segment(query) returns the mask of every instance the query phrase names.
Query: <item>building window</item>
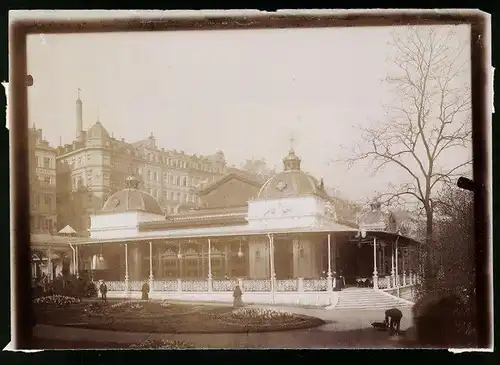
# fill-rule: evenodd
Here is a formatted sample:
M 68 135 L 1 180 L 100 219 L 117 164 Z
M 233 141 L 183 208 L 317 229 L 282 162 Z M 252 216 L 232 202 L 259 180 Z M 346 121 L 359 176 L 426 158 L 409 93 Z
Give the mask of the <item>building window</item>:
M 176 200 L 179 201 L 180 201 L 181 197 L 181 195 L 178 191 L 176 194 Z
M 109 165 L 109 158 L 107 157 L 103 157 L 103 165 Z
M 169 177 L 169 183 L 173 185 L 174 183 L 174 178 L 171 174 Z
M 170 192 L 170 200 L 172 200 L 173 202 L 174 198 L 174 192 Z
M 188 202 L 188 195 L 186 194 L 184 194 L 184 202 Z
M 163 175 L 163 179 L 166 184 L 168 181 L 168 177 L 167 173 L 164 173 Z
M 183 179 L 183 186 L 187 186 L 187 179 L 185 176 Z
M 148 180 L 151 181 L 151 171 L 148 170 L 147 174 L 148 176 Z
M 168 195 L 168 192 L 167 191 L 163 191 L 163 195 L 164 199 L 167 199 Z
M 51 159 L 46 157 L 44 159 L 44 166 L 42 166 L 46 169 L 50 169 L 51 167 Z
M 45 204 L 49 206 L 51 205 L 51 197 L 47 195 L 45 195 L 44 200 L 45 200 Z
M 192 203 L 196 203 L 196 198 L 193 194 L 191 197 L 191 201 Z
M 155 170 L 154 175 L 154 180 L 157 181 L 158 181 L 158 174 Z
M 92 194 L 89 194 L 88 197 L 88 201 L 91 202 L 93 201 L 93 197 Z
M 45 187 L 49 187 L 51 183 L 51 177 L 46 176 L 45 178 L 44 176 L 44 185 Z

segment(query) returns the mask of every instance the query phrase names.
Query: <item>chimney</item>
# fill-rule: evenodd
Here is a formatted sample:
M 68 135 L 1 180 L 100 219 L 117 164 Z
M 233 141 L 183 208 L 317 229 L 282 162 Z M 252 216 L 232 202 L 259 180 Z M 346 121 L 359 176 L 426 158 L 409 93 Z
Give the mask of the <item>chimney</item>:
M 78 140 L 81 138 L 83 129 L 83 103 L 80 97 L 81 88 L 78 88 L 78 97 L 76 101 L 76 139 Z

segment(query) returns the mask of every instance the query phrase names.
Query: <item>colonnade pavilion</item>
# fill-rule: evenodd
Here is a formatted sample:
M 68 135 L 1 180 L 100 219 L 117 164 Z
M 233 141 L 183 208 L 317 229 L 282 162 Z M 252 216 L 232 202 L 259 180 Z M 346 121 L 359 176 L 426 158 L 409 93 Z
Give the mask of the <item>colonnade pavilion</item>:
M 329 304 L 334 293 L 350 287 L 368 287 L 377 290 L 387 290 L 415 284 L 416 274 L 411 259 L 416 241 L 400 233 L 402 225 L 394 214 L 383 212 L 377 201 L 361 213 L 351 211 L 337 199 L 328 195 L 322 182 L 301 170 L 301 161 L 292 148 L 283 160 L 284 169 L 263 184 L 243 172 L 233 171 L 200 188 L 201 206 L 172 216 L 165 216 L 157 201 L 149 194 L 139 189 L 139 180 L 131 175 L 126 181 L 126 188 L 111 195 L 99 213 L 91 217 L 90 239 L 60 237 L 50 244 L 52 252 L 59 250 L 68 253 L 70 270 L 77 276 L 86 275 L 93 280 L 104 279 L 107 283 L 110 297 L 138 297 L 144 281 L 150 283 L 151 297 L 191 300 L 232 300 L 231 292 L 237 284 L 241 286 L 247 301 L 260 302 L 295 302 L 299 300 Z M 39 256 L 46 244 L 40 239 L 32 244 Z M 34 261 L 34 273 L 39 272 Z

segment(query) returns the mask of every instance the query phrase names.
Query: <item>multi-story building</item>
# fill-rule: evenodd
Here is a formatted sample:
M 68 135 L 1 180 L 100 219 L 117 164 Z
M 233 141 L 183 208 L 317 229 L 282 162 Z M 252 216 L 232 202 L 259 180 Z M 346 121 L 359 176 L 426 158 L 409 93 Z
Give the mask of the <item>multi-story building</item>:
M 128 175 L 134 175 L 141 180 L 140 189 L 150 194 L 160 203 L 166 215 L 177 214 L 182 207 L 196 207 L 199 200 L 195 187 L 204 182 L 212 181 L 226 171 L 225 155 L 219 151 L 210 156 L 188 155 L 182 151 L 168 150 L 157 146 L 153 133 L 147 139 L 131 143 L 112 137 L 99 120 L 87 131 L 83 131 L 83 103 L 79 96 L 76 103 L 76 133 L 74 142 L 57 148 L 58 208 L 60 227 L 69 224 L 77 231 L 86 231 L 89 227 L 89 216 L 101 209 L 103 204 L 111 194 L 124 188 L 124 183 Z
M 57 228 L 56 186 L 56 151 L 47 141 L 43 139 L 42 131 L 34 126 L 29 131 L 29 139 L 28 143 L 29 155 L 30 203 L 31 229 L 33 233 L 53 233 Z

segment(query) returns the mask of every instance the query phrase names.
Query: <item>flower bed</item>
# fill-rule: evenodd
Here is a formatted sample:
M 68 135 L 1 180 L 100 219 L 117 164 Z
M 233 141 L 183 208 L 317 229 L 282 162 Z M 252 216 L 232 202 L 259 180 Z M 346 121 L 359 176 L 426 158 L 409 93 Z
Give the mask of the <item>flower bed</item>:
M 146 340 L 137 344 L 133 344 L 129 346 L 130 348 L 141 349 L 179 349 L 194 348 L 195 346 L 189 342 L 176 340 L 161 340 L 157 341 L 153 340 Z
M 80 300 L 76 298 L 67 296 L 57 295 L 53 295 L 49 296 L 39 297 L 33 300 L 33 304 L 44 305 L 57 306 L 62 307 L 66 307 L 72 304 L 75 304 L 80 303 Z
M 57 325 L 77 325 L 81 327 L 121 331 L 140 332 L 181 333 L 227 333 L 273 331 L 313 327 L 323 324 L 322 320 L 312 317 L 297 315 L 289 312 L 272 309 L 252 308 L 242 308 L 234 309 L 228 306 L 193 305 L 154 301 L 144 301 L 137 300 L 116 303 L 111 305 L 106 303 L 82 303 L 64 309 L 56 307 L 49 311 L 40 311 L 37 315 L 38 323 Z

